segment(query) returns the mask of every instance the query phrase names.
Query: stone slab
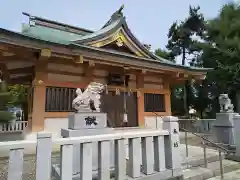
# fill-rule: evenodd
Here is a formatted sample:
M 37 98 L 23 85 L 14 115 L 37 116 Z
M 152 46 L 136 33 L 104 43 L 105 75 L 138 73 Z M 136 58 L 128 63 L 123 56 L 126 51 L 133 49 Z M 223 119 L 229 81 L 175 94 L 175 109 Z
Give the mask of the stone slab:
M 107 115 L 106 113 L 92 112 L 81 112 L 77 113 L 73 113 L 69 114 L 68 123 L 68 128 L 71 129 L 77 130 L 84 129 L 95 129 L 106 128 L 107 126 Z
M 229 172 L 224 174 L 224 180 L 240 180 L 240 169 L 235 171 Z M 208 180 L 221 180 L 223 179 L 219 176 L 215 177 L 213 177 Z
M 166 180 L 175 180 L 183 179 L 182 176 L 182 170 L 180 174 L 179 172 L 181 171 L 177 170 L 173 170 L 167 169 L 167 170 L 159 172 L 154 172 L 153 174 L 147 175 L 146 175 L 142 173 L 141 172 L 140 177 L 136 178 L 132 178 L 128 176 L 126 176 L 126 179 L 131 180 L 153 180 L 157 179 Z M 59 165 L 53 165 L 53 173 L 54 177 L 58 180 L 61 179 L 60 176 L 60 169 Z M 110 174 L 111 180 L 115 179 L 114 176 L 115 176 L 115 172 L 113 168 L 110 169 Z M 74 176 L 73 174 L 72 180 L 80 180 L 80 174 L 75 174 Z M 93 171 L 93 179 L 98 179 L 98 173 L 97 171 Z

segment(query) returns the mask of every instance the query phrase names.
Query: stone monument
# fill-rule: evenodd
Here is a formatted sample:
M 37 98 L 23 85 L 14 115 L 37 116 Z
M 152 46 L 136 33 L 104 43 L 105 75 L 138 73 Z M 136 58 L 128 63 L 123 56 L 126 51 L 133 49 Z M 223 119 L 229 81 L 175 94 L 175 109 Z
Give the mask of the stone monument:
M 72 137 L 78 137 L 82 136 L 95 135 L 112 133 L 113 129 L 107 127 L 107 114 L 100 112 L 100 100 L 101 96 L 100 94 L 104 91 L 105 87 L 102 83 L 91 82 L 83 93 L 79 87 L 76 91 L 77 97 L 73 100 L 72 105 L 76 112 L 69 114 L 68 123 L 68 129 L 61 129 L 61 134 L 63 138 Z M 80 145 L 74 145 L 73 162 L 73 176 L 78 176 L 80 169 Z M 98 154 L 97 149 L 98 151 L 98 144 L 93 142 L 93 163 L 93 170 L 98 170 L 98 160 L 97 156 Z M 54 165 L 53 168 L 55 175 L 59 175 L 60 170 L 59 169 L 59 165 Z M 111 153 L 111 165 L 115 164 L 114 163 L 113 155 Z M 113 146 L 113 144 L 110 145 Z
M 100 101 L 101 97 L 100 95 L 104 90 L 105 86 L 99 83 L 93 82 L 89 84 L 84 92 L 79 88 L 76 91 L 77 97 L 73 100 L 72 105 L 76 112 L 69 115 L 68 126 L 69 129 L 75 130 L 88 129 L 93 128 L 91 129 L 107 127 L 106 126 L 107 122 L 107 117 L 106 113 L 100 113 L 100 106 L 101 102 Z
M 220 109 L 220 113 L 217 113 L 216 116 L 216 120 L 213 126 L 214 138 L 215 136 L 216 141 L 226 147 L 230 147 L 234 145 L 234 118 L 237 114 L 238 113 L 234 113 L 234 107 L 229 97 L 228 98 L 228 94 L 220 94 L 219 99 Z

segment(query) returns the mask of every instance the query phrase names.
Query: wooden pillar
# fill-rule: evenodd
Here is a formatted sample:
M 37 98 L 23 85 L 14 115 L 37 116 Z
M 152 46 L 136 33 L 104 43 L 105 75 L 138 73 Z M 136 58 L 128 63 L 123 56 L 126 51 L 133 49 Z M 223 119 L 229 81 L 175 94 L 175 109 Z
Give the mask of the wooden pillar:
M 140 127 L 144 127 L 145 126 L 144 113 L 144 93 L 141 92 L 141 89 L 144 88 L 144 74 L 140 73 L 142 74 L 137 74 L 136 79 L 136 85 L 138 90 L 139 88 L 140 94 L 139 96 L 138 94 L 138 123 Z
M 171 91 L 169 82 L 170 80 L 171 79 L 168 78 L 164 79 L 164 89 L 168 92 L 164 94 L 165 106 L 166 111 L 166 115 L 169 116 L 171 115 Z
M 47 80 L 47 61 L 51 56 L 51 51 L 47 49 L 43 49 L 41 52 L 41 54 L 37 61 L 35 68 L 35 78 L 33 84 L 34 91 L 33 92 L 33 100 L 32 115 L 32 119 L 30 123 L 30 130 L 34 132 L 38 132 L 44 130 L 44 121 L 45 109 L 46 91 L 45 80 Z
M 85 82 L 87 85 L 93 81 L 93 75 L 94 67 L 95 65 L 93 61 L 89 61 L 89 63 L 88 64 L 84 64 L 84 72 Z
M 33 106 L 32 117 L 30 125 L 31 125 L 30 130 L 34 132 L 38 132 L 44 130 L 44 121 L 45 107 L 46 89 L 45 85 L 42 85 L 35 83 L 33 89 L 34 87 L 33 96 Z

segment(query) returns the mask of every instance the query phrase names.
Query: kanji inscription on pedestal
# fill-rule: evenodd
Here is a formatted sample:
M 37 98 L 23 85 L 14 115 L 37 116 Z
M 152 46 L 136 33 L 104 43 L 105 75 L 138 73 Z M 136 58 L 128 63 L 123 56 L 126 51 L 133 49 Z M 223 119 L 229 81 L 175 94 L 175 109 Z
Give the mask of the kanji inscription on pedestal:
M 96 120 L 96 116 L 88 116 L 85 118 L 86 126 L 91 126 L 93 123 L 93 125 L 97 125 L 98 124 Z

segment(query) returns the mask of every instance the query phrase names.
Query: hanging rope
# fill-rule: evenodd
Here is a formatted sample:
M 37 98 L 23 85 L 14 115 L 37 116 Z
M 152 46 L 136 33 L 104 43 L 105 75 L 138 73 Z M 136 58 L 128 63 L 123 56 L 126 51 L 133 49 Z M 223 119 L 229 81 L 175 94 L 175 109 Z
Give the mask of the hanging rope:
M 126 98 L 126 92 L 124 91 L 124 112 L 123 123 L 127 123 L 128 122 L 127 111 Z M 125 75 L 124 77 L 124 90 L 125 90 L 128 88 L 126 88 Z
M 108 94 L 108 85 L 105 85 L 105 94 Z

